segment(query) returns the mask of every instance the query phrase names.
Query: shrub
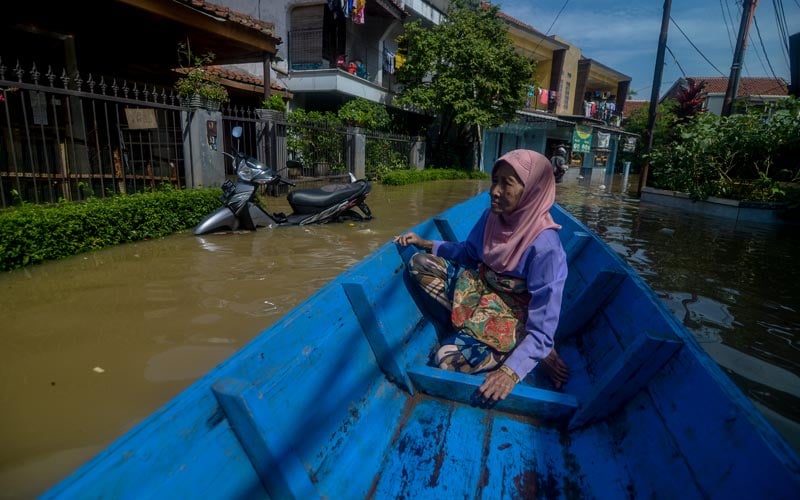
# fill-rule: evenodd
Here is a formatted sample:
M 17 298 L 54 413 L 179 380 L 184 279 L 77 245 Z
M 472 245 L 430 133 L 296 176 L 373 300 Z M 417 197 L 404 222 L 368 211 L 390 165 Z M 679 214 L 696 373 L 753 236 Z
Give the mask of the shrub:
M 65 202 L 49 206 L 27 204 L 0 211 L 0 270 L 4 271 L 66 257 L 123 243 L 162 237 L 193 227 L 206 215 L 220 206 L 221 189 L 217 188 L 197 190 L 177 190 L 170 187 L 156 192 L 116 196 L 104 199 L 92 198 L 84 202 Z
M 479 171 L 468 171 L 452 169 L 426 169 L 424 170 L 411 170 L 393 171 L 386 174 L 382 180 L 382 184 L 393 185 L 404 185 L 421 182 L 439 180 L 476 179 L 488 179 L 489 177 L 486 173 Z

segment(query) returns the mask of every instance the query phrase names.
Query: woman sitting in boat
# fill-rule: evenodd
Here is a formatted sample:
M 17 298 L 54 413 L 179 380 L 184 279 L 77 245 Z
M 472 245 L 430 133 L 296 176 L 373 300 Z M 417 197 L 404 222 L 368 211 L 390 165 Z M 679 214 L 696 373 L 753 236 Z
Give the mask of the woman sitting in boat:
M 446 308 L 455 331 L 442 340 L 434 360 L 440 368 L 473 374 L 488 372 L 478 394 L 488 403 L 505 399 L 514 386 L 540 365 L 558 390 L 567 380 L 570 371 L 554 348 L 554 336 L 559 319 L 564 284 L 567 276 L 566 256 L 557 232 L 560 228 L 548 213 L 555 200 L 555 182 L 551 163 L 541 154 L 528 150 L 514 150 L 500 157 L 492 168 L 491 202 L 464 242 L 450 242 L 427 240 L 412 232 L 397 236 L 394 241 L 403 246 L 412 245 L 427 251 L 414 254 L 409 262 L 409 272 L 425 293 L 433 299 L 437 308 Z

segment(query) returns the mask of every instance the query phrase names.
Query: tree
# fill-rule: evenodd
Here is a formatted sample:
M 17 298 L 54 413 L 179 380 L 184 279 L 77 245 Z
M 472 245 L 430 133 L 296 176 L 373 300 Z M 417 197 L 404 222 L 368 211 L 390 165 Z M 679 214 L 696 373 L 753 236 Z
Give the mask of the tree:
M 401 47 L 407 51 L 407 61 L 397 72 L 398 81 L 405 87 L 394 103 L 438 117 L 438 130 L 432 142 L 433 163 L 442 165 L 473 164 L 457 154 L 472 150 L 464 147 L 480 141 L 481 128 L 495 127 L 514 119 L 516 110 L 522 107 L 526 97 L 527 87 L 532 80 L 535 67 L 534 63 L 515 52 L 504 23 L 498 16 L 499 7 L 485 4 L 479 8 L 470 7 L 465 0 L 454 0 L 443 23 L 426 29 L 417 21 L 408 24 L 400 42 Z
M 679 105 L 675 99 L 667 99 L 657 105 L 656 112 L 656 119 L 653 132 L 653 149 L 657 149 L 677 138 L 677 130 L 676 126 L 678 122 L 677 109 Z M 637 134 L 642 138 L 646 138 L 649 118 L 649 106 L 642 106 L 632 113 L 625 121 L 623 128 L 626 132 Z M 635 166 L 641 166 L 644 162 L 643 154 L 645 152 L 643 147 L 638 147 L 631 157 L 632 161 Z

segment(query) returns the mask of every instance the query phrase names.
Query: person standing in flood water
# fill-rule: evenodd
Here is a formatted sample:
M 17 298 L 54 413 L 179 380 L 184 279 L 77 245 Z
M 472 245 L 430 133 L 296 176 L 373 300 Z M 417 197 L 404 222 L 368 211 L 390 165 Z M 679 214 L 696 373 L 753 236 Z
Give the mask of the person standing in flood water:
M 412 232 L 397 236 L 394 241 L 402 246 L 413 245 L 426 251 L 414 254 L 409 262 L 409 272 L 422 289 L 439 307 L 449 311 L 454 333 L 442 339 L 434 360 L 440 368 L 469 373 L 488 373 L 478 392 L 483 401 L 492 403 L 506 398 L 516 384 L 539 365 L 558 389 L 568 380 L 569 370 L 554 348 L 554 335 L 558 324 L 564 284 L 567 276 L 566 256 L 557 232 L 560 228 L 549 214 L 555 199 L 555 180 L 551 163 L 542 154 L 528 150 L 514 150 L 500 157 L 493 166 L 490 203 L 464 242 L 448 242 L 427 240 Z
M 563 146 L 559 146 L 556 150 L 555 154 L 550 159 L 553 169 L 553 173 L 556 183 L 561 183 L 564 175 L 568 169 L 567 151 Z

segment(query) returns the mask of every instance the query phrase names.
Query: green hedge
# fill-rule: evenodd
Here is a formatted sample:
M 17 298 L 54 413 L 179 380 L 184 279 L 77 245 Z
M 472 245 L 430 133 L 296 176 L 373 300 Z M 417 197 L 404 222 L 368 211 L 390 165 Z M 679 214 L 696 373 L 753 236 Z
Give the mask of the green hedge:
M 453 169 L 426 169 L 424 170 L 397 170 L 389 172 L 382 177 L 381 182 L 388 185 L 403 185 L 427 181 L 440 180 L 469 179 L 489 179 L 486 173 L 478 171 L 468 171 Z
M 5 271 L 66 257 L 123 243 L 144 240 L 166 236 L 195 226 L 210 212 L 221 206 L 221 190 L 217 188 L 194 190 L 176 190 L 168 188 L 164 190 L 127 196 L 123 195 L 104 199 L 92 199 L 81 203 L 63 202 L 53 206 L 25 205 L 0 211 L 0 270 Z

